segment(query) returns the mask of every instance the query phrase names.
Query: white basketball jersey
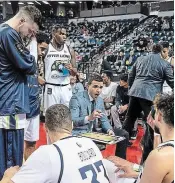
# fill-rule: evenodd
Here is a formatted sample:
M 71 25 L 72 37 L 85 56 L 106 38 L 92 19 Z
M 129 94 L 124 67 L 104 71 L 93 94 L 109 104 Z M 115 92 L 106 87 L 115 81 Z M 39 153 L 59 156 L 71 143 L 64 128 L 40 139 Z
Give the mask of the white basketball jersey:
M 71 55 L 69 50 L 66 44 L 65 43 L 63 49 L 59 51 L 54 48 L 51 43 L 49 45 L 48 52 L 46 56 L 44 61 L 45 65 L 45 78 L 46 82 L 54 84 L 69 84 L 70 82 L 69 71 L 63 66 L 66 64 L 72 63 L 71 62 Z
M 63 159 L 62 171 L 63 171 L 62 177 L 59 183 L 109 183 L 109 180 L 104 166 L 102 160 L 103 158 L 101 153 L 97 146 L 96 146 L 94 142 L 87 138 L 77 137 L 71 137 L 64 139 L 57 142 L 56 145 L 60 148 Z

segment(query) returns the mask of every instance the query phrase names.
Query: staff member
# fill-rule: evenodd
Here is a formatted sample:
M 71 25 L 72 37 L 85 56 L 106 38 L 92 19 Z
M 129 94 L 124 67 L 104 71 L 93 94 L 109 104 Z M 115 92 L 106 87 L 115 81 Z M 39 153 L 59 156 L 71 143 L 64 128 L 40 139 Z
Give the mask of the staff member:
M 128 109 L 124 123 L 123 128 L 127 131 L 128 131 L 130 136 L 131 136 L 135 121 L 141 112 L 142 110 L 144 113 L 145 122 L 148 115 L 151 110 L 152 102 L 157 94 L 162 92 L 162 89 L 164 81 L 166 80 L 167 84 L 172 88 L 174 88 L 174 80 L 173 71 L 170 64 L 166 61 L 161 58 L 160 54 L 161 50 L 161 46 L 159 45 L 154 45 L 153 48 L 153 53 L 147 56 L 142 56 L 138 58 L 131 71 L 129 75 L 128 83 L 129 85 L 129 91 L 128 95 L 130 96 L 129 102 Z M 152 150 L 153 149 L 153 145 L 152 141 L 153 137 L 153 132 L 151 129 L 149 130 L 149 125 L 147 128 L 147 132 L 150 131 L 151 133 L 149 136 L 150 138 L 147 142 L 146 138 L 145 140 L 145 144 L 143 156 L 143 161 L 146 159 L 151 149 Z M 147 139 L 148 135 L 145 135 L 145 139 L 146 137 Z

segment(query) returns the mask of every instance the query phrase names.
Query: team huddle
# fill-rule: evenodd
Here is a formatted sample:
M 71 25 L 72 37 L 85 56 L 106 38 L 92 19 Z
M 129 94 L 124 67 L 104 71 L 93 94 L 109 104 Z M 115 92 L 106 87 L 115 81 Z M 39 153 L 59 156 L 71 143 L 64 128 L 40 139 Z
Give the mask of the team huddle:
M 173 163 L 167 156 L 172 159 L 174 155 L 169 147 L 174 147 L 173 141 L 174 137 L 174 94 L 159 94 L 154 101 L 149 103 L 150 107 L 153 105 L 154 114 L 149 114 L 151 121 L 149 125 L 153 132 L 157 129 L 163 140 L 144 160 L 143 166 L 137 165 L 125 160 L 129 139 L 131 129 L 128 124 L 129 130 L 123 129 L 121 124 L 112 126 L 106 112 L 103 98 L 101 96 L 104 83 L 104 79 L 108 75 L 95 73 L 88 77 L 87 90 L 78 85 L 74 89 L 79 91 L 75 94 L 71 85 L 72 80 L 77 76 L 76 60 L 74 50 L 66 44 L 66 28 L 61 25 L 54 25 L 50 35 L 38 30 L 41 22 L 41 13 L 35 6 L 26 6 L 21 8 L 15 16 L 6 22 L 0 25 L 0 38 L 1 42 L 0 51 L 0 158 L 0 183 L 72 183 L 144 183 L 163 182 L 168 183 L 172 182 L 174 174 L 172 172 Z M 104 159 L 100 150 L 96 143 L 82 135 L 82 134 L 91 132 L 99 132 L 111 137 L 119 136 L 124 138 L 118 143 L 115 151 L 115 156 L 108 159 Z M 36 149 L 36 143 L 39 139 L 40 116 L 45 117 L 45 128 L 47 139 L 47 144 Z M 162 159 L 167 161 L 163 171 L 161 171 L 161 176 L 154 177 L 150 174 L 149 169 L 156 173 L 156 168 L 161 166 L 159 166 Z M 121 77 L 119 87 L 128 90 L 127 80 L 128 76 L 124 75 Z M 169 74 L 170 85 L 174 86 L 174 81 L 172 71 Z M 131 75 L 134 81 L 137 65 L 134 65 Z M 159 54 L 155 53 L 148 58 L 160 58 Z M 160 85 L 165 81 L 157 73 Z M 130 99 L 136 103 L 137 97 L 130 97 Z M 171 71 L 171 66 L 164 63 L 162 67 L 167 66 Z M 135 103 L 128 102 L 121 108 Z M 115 106 L 115 112 L 119 109 Z M 164 150 L 167 150 L 164 157 Z M 142 61 L 140 65 L 146 62 Z M 113 101 L 109 101 L 105 103 L 110 103 Z

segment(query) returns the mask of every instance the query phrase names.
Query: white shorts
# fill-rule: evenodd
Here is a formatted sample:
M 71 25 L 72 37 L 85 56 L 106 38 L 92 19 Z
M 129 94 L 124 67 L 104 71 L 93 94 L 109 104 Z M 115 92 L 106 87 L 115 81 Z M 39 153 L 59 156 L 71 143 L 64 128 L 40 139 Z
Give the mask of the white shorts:
M 46 84 L 45 88 L 44 97 L 44 112 L 51 106 L 55 104 L 62 104 L 67 106 L 68 107 L 69 107 L 69 103 L 72 96 L 72 88 L 70 84 L 65 86 L 58 86 Z
M 27 141 L 31 142 L 38 141 L 39 139 L 39 127 L 40 121 L 40 117 L 39 115 L 37 116 L 26 120 L 27 122 L 26 121 L 26 126 L 24 132 L 24 140 Z

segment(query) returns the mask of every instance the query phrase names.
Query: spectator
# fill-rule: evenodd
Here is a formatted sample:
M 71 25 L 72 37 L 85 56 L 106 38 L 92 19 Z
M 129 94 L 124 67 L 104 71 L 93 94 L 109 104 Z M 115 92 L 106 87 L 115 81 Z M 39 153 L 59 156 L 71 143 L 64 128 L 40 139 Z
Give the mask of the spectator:
M 61 10 L 59 14 L 59 16 L 63 17 L 64 15 L 63 11 Z
M 120 84 L 117 86 L 115 100 L 116 98 L 115 102 L 116 101 L 114 106 L 112 106 L 111 111 L 111 116 L 115 127 L 118 128 L 122 128 L 122 125 L 120 120 L 119 115 L 121 115 L 125 116 L 128 106 L 129 102 L 128 89 L 128 84 L 127 79 L 128 81 L 128 75 L 126 74 L 122 74 L 120 77 Z
M 106 110 L 110 109 L 114 102 L 115 101 L 116 93 L 117 84 L 113 82 L 112 83 L 112 79 L 113 75 L 112 72 L 108 71 L 103 71 L 102 74 L 103 83 L 104 85 L 101 92 L 100 97 L 103 99 L 105 108 Z
M 129 55 L 127 58 L 126 56 L 125 63 L 127 66 L 131 66 L 136 62 L 137 58 L 135 55 L 133 50 L 131 50 Z
M 162 30 L 169 30 L 170 28 L 170 26 L 168 20 L 164 19 L 163 22 L 162 26 Z
M 150 51 L 151 52 L 153 48 L 154 43 L 152 37 L 149 42 L 147 47 L 148 51 Z
M 111 64 L 104 58 L 103 59 L 101 67 L 102 71 L 107 70 L 112 72 Z
M 1 179 L 6 169 L 12 166 L 18 165 L 21 166 L 23 159 L 24 135 L 24 130 L 26 123 L 26 113 L 30 112 L 29 109 L 29 102 L 27 85 L 26 80 L 26 76 L 35 74 L 36 68 L 35 58 L 32 56 L 30 54 L 23 44 L 23 39 L 26 37 L 31 37 L 35 35 L 38 27 L 37 23 L 40 23 L 41 17 L 41 13 L 38 9 L 33 6 L 26 6 L 21 8 L 17 14 L 12 18 L 0 26 L 0 34 L 1 46 L 0 56 L 1 60 L 0 65 L 1 70 L 0 79 L 1 80 L 0 85 L 1 90 L 0 95 L 0 152 L 1 156 L 0 161 L 0 179 Z
M 69 18 L 73 18 L 74 16 L 74 14 L 72 8 L 68 11 Z
M 168 42 L 164 42 L 161 44 L 162 48 L 161 55 L 163 59 L 170 63 L 172 66 L 172 57 L 169 57 L 169 43 Z
M 121 50 L 119 53 L 119 55 L 117 59 L 119 61 L 121 61 L 121 65 L 125 65 L 125 61 L 124 50 Z

